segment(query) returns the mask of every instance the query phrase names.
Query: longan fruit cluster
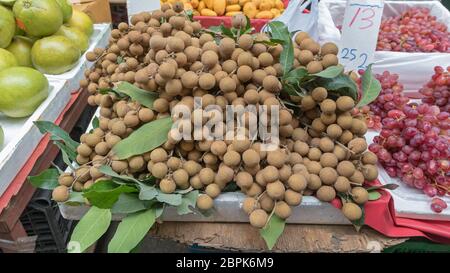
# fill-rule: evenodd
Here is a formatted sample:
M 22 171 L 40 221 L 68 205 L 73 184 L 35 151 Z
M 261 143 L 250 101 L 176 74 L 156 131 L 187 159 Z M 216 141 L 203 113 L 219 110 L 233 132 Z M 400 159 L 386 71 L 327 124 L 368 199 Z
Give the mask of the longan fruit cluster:
M 292 207 L 300 205 L 304 195 L 315 195 L 322 201 L 333 201 L 338 191 L 352 196 L 352 201 L 344 205 L 343 212 L 350 219 L 357 218 L 359 206 L 367 201 L 363 186 L 365 180 L 375 180 L 377 175 L 376 157 L 372 152 L 366 152 L 367 144 L 363 138 L 367 128 L 362 120 L 349 114 L 356 104 L 350 97 L 343 96 L 334 101 L 325 88 L 318 87 L 302 98 L 281 94 L 282 85 L 279 79 L 283 73 L 279 58 L 283 49 L 281 45 L 269 46 L 262 42 L 271 39 L 266 33 L 244 34 L 235 39 L 216 35 L 204 30 L 198 22 L 191 22 L 180 9 L 163 4 L 161 9 L 150 13 L 141 13 L 131 18 L 131 25 L 122 23 L 112 31 L 108 49 L 97 49 L 87 54 L 87 59 L 95 62 L 94 67 L 85 72 L 86 78 L 79 83 L 90 93 L 89 104 L 100 107 L 99 127 L 81 137 L 78 152 L 77 163 L 81 166 L 72 173 L 63 173 L 59 179 L 60 186 L 53 191 L 53 199 L 62 203 L 67 200 L 70 187 L 73 191 L 81 191 L 108 177 L 98 171 L 101 165 L 108 165 L 117 173 L 138 178 L 155 177 L 157 185 L 161 191 L 168 194 L 191 187 L 201 191 L 196 203 L 198 210 L 210 210 L 214 205 L 214 199 L 218 197 L 228 184 L 234 182 L 247 197 L 242 206 L 253 226 L 263 229 L 272 213 L 285 220 L 292 214 Z M 152 151 L 120 161 L 111 151 L 116 144 L 144 124 L 163 117 L 171 117 L 175 125 L 170 131 L 166 142 Z M 270 126 L 270 109 L 263 116 L 247 111 L 235 116 L 234 130 L 227 129 L 225 109 L 229 106 L 279 106 L 279 145 L 269 150 L 262 149 L 265 140 L 251 135 L 248 121 L 252 119 Z M 311 74 L 337 64 L 337 47 L 330 42 L 321 46 L 301 31 L 296 37 L 294 66 L 304 66 Z M 103 91 L 122 81 L 127 81 L 144 90 L 155 92 L 159 95 L 150 110 L 129 98 Z M 302 112 L 298 115 L 284 105 L 283 100 L 289 100 L 299 104 Z M 246 24 L 246 18 L 238 14 L 232 18 L 233 27 L 240 28 Z M 192 140 L 181 138 L 186 129 L 200 123 L 205 125 L 190 132 Z M 191 115 L 188 119 L 180 117 L 176 109 L 188 109 Z M 217 105 L 219 114 L 211 114 L 206 108 L 211 105 Z M 194 98 L 201 98 L 202 107 L 196 107 Z M 210 122 L 215 122 L 213 129 L 205 126 Z
M 304 32 L 300 32 L 295 36 L 294 51 L 294 68 L 302 67 L 308 70 L 311 74 L 320 72 L 328 67 L 338 65 L 338 47 L 333 43 L 329 42 L 322 45 L 322 46 L 311 38 L 308 33 Z

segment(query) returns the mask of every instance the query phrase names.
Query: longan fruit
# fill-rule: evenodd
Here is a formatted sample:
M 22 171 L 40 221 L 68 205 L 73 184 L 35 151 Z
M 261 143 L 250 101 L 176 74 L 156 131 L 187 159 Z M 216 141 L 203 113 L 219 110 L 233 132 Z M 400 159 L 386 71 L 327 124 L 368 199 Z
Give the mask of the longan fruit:
M 266 189 L 267 193 L 272 199 L 277 200 L 281 200 L 284 196 L 285 191 L 285 187 L 283 183 L 279 181 L 277 181 L 267 184 Z
M 307 188 L 308 183 L 306 179 L 303 175 L 298 173 L 299 174 L 294 174 L 290 176 L 287 182 L 288 182 L 288 184 L 289 188 L 297 192 L 301 192 Z
M 166 176 L 168 172 L 168 168 L 166 164 L 162 162 L 157 162 L 159 163 L 156 163 L 152 166 L 151 171 L 152 175 L 156 177 L 157 178 L 161 179 L 165 177 Z
M 362 185 L 364 183 L 364 179 L 365 179 L 363 174 L 359 170 L 355 170 L 354 174 L 350 177 L 349 176 L 349 180 L 355 184 Z
M 248 198 L 245 198 L 242 204 L 242 208 L 249 216 L 255 209 L 259 209 L 260 207 L 259 203 L 258 202 L 255 198 L 250 197 L 246 197 Z
M 262 209 L 257 209 L 252 212 L 251 213 L 249 217 L 250 224 L 254 227 L 258 228 L 262 228 L 265 226 L 268 219 L 268 215 L 267 212 Z
M 322 154 L 322 153 L 319 148 L 314 147 L 312 148 L 310 148 L 308 153 L 308 157 L 310 160 L 319 161 Z
M 319 144 L 319 148 L 320 148 L 322 152 L 328 153 L 333 152 L 335 146 L 333 141 L 328 137 L 323 137 L 322 139 L 321 137 Z
M 280 168 L 285 164 L 287 157 L 287 156 L 285 152 L 281 150 L 278 150 L 274 151 L 268 152 L 266 161 L 272 166 L 275 166 L 276 168 Z
M 174 171 L 172 175 L 172 177 L 177 186 L 178 186 L 181 188 L 187 188 L 189 184 L 189 175 L 186 170 L 182 169 L 177 169 L 179 170 Z M 202 180 L 202 178 L 200 175 L 200 179 Z M 211 183 L 213 179 L 212 177 L 211 181 Z
M 318 87 L 314 89 L 311 94 L 312 98 L 317 102 L 321 102 L 327 98 L 328 94 L 328 93 L 326 89 L 322 87 Z
M 64 202 L 68 200 L 70 195 L 69 192 L 69 188 L 63 185 L 60 185 L 53 189 L 52 194 L 52 199 L 56 202 Z
M 309 145 L 303 141 L 297 140 L 294 144 L 294 151 L 302 156 L 304 156 L 308 154 L 309 150 Z
M 227 150 L 227 144 L 223 141 L 214 141 L 211 145 L 211 152 L 216 155 L 219 156 L 221 156 L 225 154 Z
M 330 99 L 326 99 L 320 103 L 320 108 L 323 113 L 334 113 L 336 109 L 336 102 Z
M 353 203 L 351 203 L 347 202 L 349 203 L 344 203 L 342 209 L 341 209 L 345 217 L 349 219 L 351 221 L 356 221 L 362 218 L 362 209 L 357 205 Z
M 342 129 L 346 130 L 351 129 L 352 125 L 353 118 L 350 116 L 346 116 L 340 115 L 337 119 L 337 123 Z
M 252 79 L 253 75 L 253 71 L 251 67 L 246 65 L 242 65 L 244 66 L 240 66 L 237 70 L 237 76 L 239 80 L 240 81 L 244 83 L 249 81 Z
M 328 43 L 323 44 L 321 48 L 320 54 L 323 56 L 330 54 L 337 55 L 338 53 L 338 48 L 335 43 L 330 42 L 326 42 Z
M 320 158 L 320 162 L 323 168 L 324 167 L 328 167 L 335 168 L 338 164 L 338 160 L 336 156 L 332 153 L 326 152 L 328 153 L 323 153 Z
M 204 73 L 200 75 L 199 80 L 199 87 L 205 90 L 209 90 L 213 88 L 216 84 L 216 81 L 215 76 L 209 73 Z
M 336 55 L 332 54 L 328 54 L 324 56 L 323 57 L 321 61 L 321 65 L 322 64 L 324 68 L 327 68 L 331 66 L 335 66 L 338 65 L 339 61 Z
M 177 68 L 173 63 L 165 62 L 159 66 L 158 72 L 161 77 L 167 80 L 172 79 L 173 79 L 176 73 L 177 69 Z
M 342 161 L 338 164 L 337 169 L 339 175 L 349 178 L 350 177 L 353 175 L 356 169 L 352 162 L 348 161 Z
M 276 215 L 282 219 L 287 219 L 292 213 L 292 211 L 289 205 L 284 201 L 277 201 L 275 205 L 275 215 Z
M 262 52 L 258 57 L 259 62 L 262 67 L 267 67 L 273 65 L 274 60 L 273 56 L 270 53 L 266 52 Z
M 267 75 L 263 80 L 263 87 L 264 89 L 273 93 L 275 93 L 280 92 L 282 87 L 280 82 L 277 77 L 271 75 Z
M 319 174 L 322 184 L 328 185 L 332 185 L 336 182 L 338 175 L 335 169 L 331 167 L 324 167 L 324 168 L 320 170 Z
M 349 142 L 347 146 L 353 153 L 358 154 L 359 154 L 367 150 L 367 143 L 365 139 L 361 138 L 355 138 Z
M 241 66 L 246 65 L 252 67 L 253 61 L 253 55 L 251 53 L 247 52 L 243 52 L 238 56 L 237 61 L 238 66 Z
M 290 206 L 299 206 L 302 200 L 302 194 L 294 191 L 290 189 L 287 189 L 284 196 L 284 201 Z
M 80 144 L 77 148 L 77 153 L 82 156 L 87 157 L 89 157 L 92 152 L 92 149 L 86 144 Z
M 322 185 L 322 184 L 321 180 L 319 176 L 315 174 L 310 174 L 309 177 L 308 182 L 307 189 L 314 191 L 318 190 Z M 305 195 L 306 190 L 305 189 L 304 193 Z
M 263 176 L 264 180 L 266 183 L 270 183 L 275 181 L 279 179 L 279 172 L 277 168 L 269 165 L 270 166 L 266 166 L 263 170 Z
M 336 196 L 336 192 L 334 188 L 330 186 L 322 186 L 317 190 L 316 194 L 317 198 L 321 201 L 326 202 L 331 202 Z
M 252 149 L 248 149 L 250 150 L 246 150 L 242 155 L 242 159 L 245 165 L 249 167 L 253 167 L 259 164 L 260 158 L 260 157 L 259 153 Z
M 205 52 L 201 55 L 201 62 L 207 67 L 211 68 L 215 66 L 218 63 L 219 59 L 217 53 L 211 50 L 209 50 Z
M 370 151 L 366 151 L 362 156 L 361 161 L 363 164 L 367 164 L 376 165 L 378 161 L 378 159 L 376 155 L 372 152 Z
M 145 164 L 144 160 L 142 156 L 134 156 L 128 160 L 129 162 L 129 167 L 132 169 L 137 170 L 141 169 L 144 165 Z
M 306 68 L 310 74 L 314 74 L 322 71 L 324 68 L 321 62 L 319 61 L 312 61 L 307 64 Z
M 253 177 L 247 172 L 242 171 L 242 172 L 237 173 L 236 177 L 235 178 L 236 183 L 241 189 L 248 188 L 253 184 Z
M 301 155 L 299 153 L 295 152 L 291 153 L 290 152 L 287 163 L 288 163 L 292 166 L 296 166 L 294 165 L 299 164 L 303 163 L 303 159 Z
M 102 155 L 102 156 L 107 154 L 110 150 L 109 145 L 105 142 L 100 142 L 95 146 L 94 150 L 97 155 Z
M 328 126 L 326 132 L 329 137 L 333 139 L 335 139 L 339 138 L 342 134 L 342 129 L 339 125 L 335 124 L 332 124 Z
M 300 50 L 300 52 L 298 56 L 298 60 L 300 63 L 300 64 L 305 66 L 314 60 L 314 56 L 312 52 L 308 50 Z
M 219 51 L 222 57 L 230 57 L 233 52 L 235 48 L 235 41 L 232 39 L 228 37 L 222 38 L 219 44 Z
M 176 189 L 176 185 L 174 181 L 166 178 L 167 179 L 162 179 L 159 184 L 159 186 L 160 190 L 164 193 L 169 194 L 173 193 Z
M 117 160 L 113 160 L 111 164 L 111 167 L 115 172 L 120 173 L 122 172 L 128 168 L 128 162 L 126 161 Z
M 260 196 L 263 191 L 260 185 L 256 183 L 254 183 L 247 189 L 244 188 L 244 192 L 247 196 L 254 197 Z
M 354 202 L 361 205 L 367 202 L 369 198 L 369 195 L 367 190 L 362 187 L 353 187 L 351 191 L 352 198 Z
M 225 93 L 232 92 L 236 91 L 236 81 L 230 77 L 226 77 L 222 79 L 221 79 L 219 83 L 220 90 L 224 92 Z
M 198 176 L 199 174 L 200 181 L 201 181 L 203 185 L 208 185 L 214 182 L 215 174 L 215 172 L 210 168 L 204 168 L 200 170 Z
M 144 123 L 146 123 L 152 121 L 154 118 L 154 114 L 152 110 L 147 108 L 141 108 L 138 113 L 138 118 Z
M 71 186 L 74 180 L 74 179 L 70 173 L 62 173 L 58 178 L 58 182 L 59 184 L 64 186 L 69 187 Z
M 334 113 L 322 113 L 320 116 L 321 121 L 326 125 L 330 125 L 336 122 L 336 114 Z
M 319 162 L 315 161 L 312 161 L 308 162 L 304 165 L 306 166 L 309 173 L 312 174 L 319 174 L 319 173 L 322 168 L 321 164 Z
M 334 184 L 335 185 L 333 185 L 337 192 L 344 193 L 346 193 L 350 191 L 351 187 L 351 185 L 349 181 L 346 177 L 342 176 L 339 176 Z
M 229 151 L 224 154 L 223 159 L 224 164 L 228 165 L 226 166 L 234 167 L 239 165 L 241 161 L 241 158 L 239 153 L 235 151 Z
M 182 167 L 182 163 L 180 159 L 176 157 L 170 157 L 167 161 L 167 165 L 170 170 L 174 171 L 180 169 Z
M 343 112 L 352 110 L 354 108 L 355 104 L 354 100 L 351 97 L 347 96 L 340 96 L 336 101 L 336 105 L 339 110 Z
M 153 163 L 163 162 L 167 160 L 168 155 L 166 151 L 162 148 L 157 148 L 152 151 L 151 150 L 150 157 L 151 161 L 155 162 Z
M 242 139 L 235 138 L 234 140 L 233 138 L 232 145 L 233 149 L 238 152 L 241 153 L 250 148 L 251 143 L 249 139 L 248 138 Z
M 364 121 L 354 118 L 353 117 L 352 123 L 351 132 L 358 135 L 362 136 L 366 133 L 368 128 L 367 127 L 366 123 Z
M 315 101 L 312 97 L 313 96 L 308 95 L 304 97 L 303 97 L 301 101 L 301 106 L 303 111 L 306 111 L 311 110 L 316 106 L 316 102 Z
M 187 171 L 190 177 L 191 176 L 192 176 L 198 173 L 199 173 L 202 168 L 200 164 L 194 161 L 190 160 L 183 163 L 183 169 Z
M 169 102 L 164 98 L 159 98 L 155 100 L 153 104 L 153 110 L 157 111 L 159 113 L 164 113 L 168 111 L 169 109 Z
M 213 199 L 209 196 L 206 194 L 202 194 L 198 196 L 196 204 L 197 208 L 201 210 L 207 210 L 211 209 L 214 205 Z
M 362 167 L 362 172 L 366 181 L 372 181 L 378 178 L 378 170 L 377 166 L 368 164 L 367 164 Z
M 340 139 L 338 139 L 340 143 L 344 144 L 344 145 L 351 141 L 353 139 L 353 135 L 351 131 L 347 130 L 345 130 L 339 138 Z

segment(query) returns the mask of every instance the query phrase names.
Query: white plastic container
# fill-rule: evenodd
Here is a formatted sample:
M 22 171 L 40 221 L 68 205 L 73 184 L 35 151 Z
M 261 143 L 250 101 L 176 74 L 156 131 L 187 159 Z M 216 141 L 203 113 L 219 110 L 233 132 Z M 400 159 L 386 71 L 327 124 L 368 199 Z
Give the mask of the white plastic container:
M 450 66 L 450 53 L 415 53 L 388 51 L 377 51 L 374 58 L 375 62 L 372 70 L 376 73 L 381 73 L 386 70 L 392 73 L 399 74 L 401 82 L 404 86 L 405 93 L 417 93 L 420 88 L 429 81 L 434 73 L 434 66 L 439 65 L 445 67 Z M 385 1 L 383 13 L 383 18 L 395 16 L 400 14 L 410 8 L 415 7 L 421 7 L 430 9 L 430 13 L 437 17 L 438 21 L 447 25 L 450 32 L 450 12 L 438 1 Z M 336 27 L 342 25 L 344 12 L 346 5 L 346 1 L 332 0 L 323 0 L 324 4 L 328 7 L 332 18 Z M 333 41 L 339 44 L 340 38 Z

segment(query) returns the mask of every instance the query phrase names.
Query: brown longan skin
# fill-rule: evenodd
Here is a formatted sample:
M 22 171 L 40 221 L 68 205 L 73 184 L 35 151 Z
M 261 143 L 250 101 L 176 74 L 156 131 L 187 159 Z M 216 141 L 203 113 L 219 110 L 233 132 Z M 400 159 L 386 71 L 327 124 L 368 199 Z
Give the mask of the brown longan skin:
M 349 219 L 350 221 L 354 221 L 359 220 L 362 216 L 362 212 L 361 208 L 357 205 L 353 203 L 344 203 L 342 209 L 342 211 L 345 217 Z
M 249 219 L 252 226 L 258 228 L 263 228 L 266 224 L 268 219 L 268 215 L 267 212 L 261 209 L 255 209 L 250 215 Z

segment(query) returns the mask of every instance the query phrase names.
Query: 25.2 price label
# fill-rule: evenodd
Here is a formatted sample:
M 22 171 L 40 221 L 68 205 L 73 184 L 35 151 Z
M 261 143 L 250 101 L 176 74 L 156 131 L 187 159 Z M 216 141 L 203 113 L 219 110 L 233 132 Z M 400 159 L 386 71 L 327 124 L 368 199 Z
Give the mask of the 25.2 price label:
M 364 52 L 360 53 L 357 48 L 342 48 L 340 52 L 341 59 L 350 61 L 351 62 L 356 61 L 357 68 L 365 70 L 367 68 L 368 64 L 367 62 L 368 58 L 368 54 Z

